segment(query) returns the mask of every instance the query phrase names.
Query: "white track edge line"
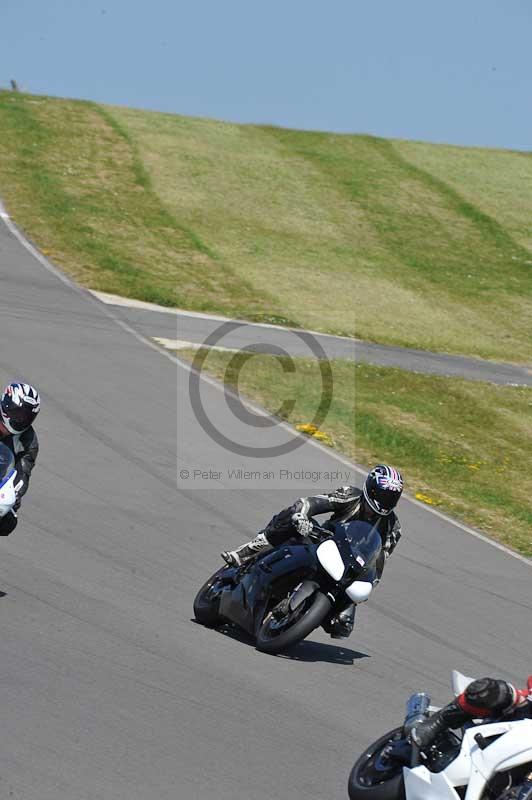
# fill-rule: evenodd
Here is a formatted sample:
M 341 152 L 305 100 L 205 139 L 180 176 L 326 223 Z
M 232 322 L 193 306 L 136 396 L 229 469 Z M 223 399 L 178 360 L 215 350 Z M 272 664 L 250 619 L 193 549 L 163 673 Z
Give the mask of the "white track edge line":
M 190 373 L 192 369 L 191 365 L 170 353 L 133 329 L 129 324 L 122 321 L 115 314 L 108 310 L 105 303 L 97 298 L 91 291 L 80 287 L 53 265 L 22 233 L 11 219 L 0 199 L 0 216 L 8 229 L 23 246 L 50 272 L 80 295 L 93 302 L 111 319 L 121 328 L 131 334 L 139 341 L 156 351 Z M 419 501 L 405 493 L 405 497 L 409 502 L 442 519 L 455 527 L 531 567 L 532 561 L 526 557 L 500 543 L 493 540 L 476 530 Z M 336 451 L 323 445 L 312 438 L 298 432 L 294 428 L 283 421 L 279 421 L 279 425 L 292 434 L 302 438 L 308 443 L 363 476 L 367 475 L 367 470 L 351 462 Z M 228 389 L 223 384 L 201 372 L 201 379 L 220 391 L 227 393 Z M 266 410 L 246 400 L 246 404 L 252 410 L 263 415 L 269 415 Z M 231 392 L 235 398 L 243 401 L 240 397 Z M 279 327 L 269 325 L 266 327 Z
M 361 340 L 356 338 L 320 332 L 308 329 L 278 325 L 271 323 L 262 323 L 243 319 L 190 311 L 182 309 L 174 309 L 134 300 L 89 289 L 88 291 L 99 300 L 106 305 L 116 306 L 141 310 L 170 314 L 178 317 L 183 316 L 222 322 L 235 322 L 250 327 L 260 327 L 283 331 L 307 333 L 317 337 L 325 337 L 349 342 L 353 344 L 361 343 Z M 110 298 L 116 298 L 116 302 Z

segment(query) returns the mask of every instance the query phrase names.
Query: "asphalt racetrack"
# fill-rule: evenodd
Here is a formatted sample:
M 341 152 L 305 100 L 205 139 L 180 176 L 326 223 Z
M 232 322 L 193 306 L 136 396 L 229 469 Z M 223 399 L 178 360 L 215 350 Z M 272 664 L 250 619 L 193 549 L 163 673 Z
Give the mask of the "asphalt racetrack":
M 401 721 L 405 697 L 415 689 L 428 689 L 436 703 L 448 699 L 451 668 L 473 675 L 492 674 L 522 683 L 532 668 L 530 648 L 532 630 L 530 566 L 405 499 L 400 506 L 405 534 L 370 602 L 359 609 L 355 633 L 344 645 L 317 631 L 288 658 L 260 655 L 246 639 L 202 628 L 191 620 L 193 594 L 219 563 L 219 551 L 247 539 L 279 508 L 307 490 L 332 490 L 334 483 L 305 484 L 297 478 L 267 481 L 232 480 L 225 470 L 246 460 L 215 443 L 199 426 L 190 406 L 187 370 L 119 324 L 109 309 L 46 269 L 0 221 L 0 381 L 20 376 L 38 385 L 44 400 L 38 424 L 41 452 L 15 533 L 0 543 L 0 797 L 20 800 L 345 800 L 348 773 L 355 756 L 370 740 Z M 253 447 L 279 441 L 288 431 L 272 427 L 253 427 L 226 411 L 220 388 L 201 382 L 205 406 L 230 438 Z M 281 458 L 285 471 L 309 475 L 348 468 L 331 454 L 307 443 Z M 210 473 L 187 483 L 181 471 Z
M 185 312 L 130 300 L 99 292 L 92 293 L 112 307 L 115 314 L 149 338 L 158 338 L 166 342 L 167 346 L 174 349 L 187 343 L 201 344 L 214 334 L 218 345 L 231 349 L 247 347 L 267 353 L 278 353 L 280 347 L 291 356 L 312 356 L 306 343 L 300 338 L 301 330 L 243 322 L 222 335 L 224 318 L 191 312 Z M 532 369 L 528 366 L 497 362 L 484 359 L 439 353 L 371 343 L 356 339 L 313 333 L 312 338 L 318 342 L 328 359 L 344 359 L 418 372 L 490 382 L 502 385 L 532 385 Z

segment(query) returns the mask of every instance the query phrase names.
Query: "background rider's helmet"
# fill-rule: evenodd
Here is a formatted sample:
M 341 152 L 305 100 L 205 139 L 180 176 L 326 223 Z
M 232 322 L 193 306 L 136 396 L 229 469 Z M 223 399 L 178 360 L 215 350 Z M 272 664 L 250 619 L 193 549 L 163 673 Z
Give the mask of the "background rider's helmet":
M 38 391 L 28 383 L 12 382 L 5 388 L 0 401 L 0 419 L 8 431 L 12 434 L 17 434 L 21 433 L 32 425 L 40 409 L 40 399 Z
M 400 473 L 393 467 L 386 465 L 376 465 L 369 473 L 364 484 L 363 491 L 364 498 L 372 510 L 379 515 L 386 516 L 390 514 L 397 504 L 401 496 L 403 489 L 403 479 Z

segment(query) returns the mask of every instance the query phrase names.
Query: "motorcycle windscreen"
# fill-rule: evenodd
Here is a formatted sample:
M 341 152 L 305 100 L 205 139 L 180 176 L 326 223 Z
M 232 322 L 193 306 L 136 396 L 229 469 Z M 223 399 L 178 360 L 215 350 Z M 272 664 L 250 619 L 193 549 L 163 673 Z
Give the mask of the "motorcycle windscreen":
M 14 457 L 12 451 L 5 445 L 0 443 L 0 487 L 11 475 L 14 468 Z
M 335 539 L 339 545 L 341 553 L 344 547 L 349 547 L 356 563 L 363 569 L 369 572 L 374 570 L 377 560 L 382 548 L 382 539 L 377 527 L 363 521 L 356 520 L 348 522 L 334 523 L 334 529 Z

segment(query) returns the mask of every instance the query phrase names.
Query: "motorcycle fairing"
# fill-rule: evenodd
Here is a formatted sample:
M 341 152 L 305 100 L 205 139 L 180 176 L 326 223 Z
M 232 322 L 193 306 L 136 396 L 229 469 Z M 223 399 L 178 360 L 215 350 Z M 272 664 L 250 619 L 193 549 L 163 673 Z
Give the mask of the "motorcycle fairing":
M 463 747 L 469 747 L 474 773 L 471 777 L 466 796 L 466 800 L 480 800 L 485 789 L 486 783 L 493 775 L 527 763 L 532 762 L 532 720 L 527 718 L 522 720 L 492 723 L 485 725 L 472 727 L 465 732 Z M 497 739 L 493 741 L 484 749 L 480 749 L 474 739 L 475 734 L 480 731 L 486 739 L 499 735 Z
M 16 495 L 14 487 L 14 482 L 17 474 L 14 465 L 14 457 L 12 451 L 5 445 L 0 442 L 0 517 L 5 516 L 12 508 L 16 500 Z
M 315 546 L 303 544 L 280 547 L 252 564 L 234 587 L 224 587 L 220 598 L 219 615 L 242 628 L 252 635 L 256 635 L 271 597 L 281 597 L 305 579 L 312 579 L 316 573 Z
M 14 485 L 17 474 L 15 469 L 14 469 L 6 475 L 0 484 L 0 518 L 11 512 L 16 501 L 16 494 Z
M 405 795 L 408 800 L 457 800 L 459 796 L 454 787 L 468 785 L 464 800 L 481 800 L 488 783 L 495 774 L 532 762 L 532 719 L 500 722 L 472 726 L 464 732 L 460 753 L 443 772 L 433 773 L 423 766 L 419 766 L 412 769 L 404 768 Z M 474 737 L 480 732 L 486 740 L 494 736 L 499 737 L 482 750 L 478 745 Z
M 356 580 L 346 588 L 346 593 L 350 600 L 356 603 L 361 603 L 368 600 L 373 588 L 372 582 Z
M 329 538 L 319 545 L 316 551 L 317 557 L 321 565 L 326 571 L 336 582 L 340 581 L 345 571 L 345 565 L 338 548 L 333 538 Z
M 405 796 L 410 800 L 460 800 L 460 796 L 452 785 L 444 772 L 436 773 L 432 773 L 425 767 L 421 766 L 414 769 L 403 768 L 405 787 Z M 467 782 L 467 776 L 463 785 Z
M 334 540 L 346 568 L 343 574 L 342 582 L 348 585 L 356 579 L 363 580 L 373 583 L 376 576 L 376 563 L 382 548 L 382 540 L 377 527 L 360 520 L 355 520 L 348 522 L 328 522 L 327 527 L 333 532 Z
M 15 471 L 0 489 L 0 518 L 11 512 L 16 501 L 16 493 L 14 487 L 14 482 L 16 475 Z
M 457 696 L 461 695 L 474 680 L 473 678 L 466 676 L 457 670 L 452 670 L 452 686 L 454 695 Z

